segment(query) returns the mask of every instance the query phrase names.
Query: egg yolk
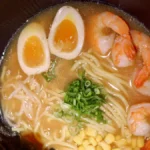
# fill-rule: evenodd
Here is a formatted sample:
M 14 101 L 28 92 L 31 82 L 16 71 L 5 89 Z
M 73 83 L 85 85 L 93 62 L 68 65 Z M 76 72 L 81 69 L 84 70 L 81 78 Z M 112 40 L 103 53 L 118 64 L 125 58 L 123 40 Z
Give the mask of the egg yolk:
M 65 20 L 63 20 L 59 25 L 57 28 L 54 40 L 55 42 L 55 46 L 59 48 L 57 49 L 61 49 L 61 51 L 67 52 L 71 52 L 76 46 L 77 44 L 78 36 L 76 27 L 73 22 L 67 19 Z
M 43 47 L 39 38 L 35 36 L 32 36 L 28 38 L 25 44 L 23 52 L 23 57 L 25 62 L 27 66 L 31 67 L 35 67 L 41 65 L 43 62 L 45 58 Z

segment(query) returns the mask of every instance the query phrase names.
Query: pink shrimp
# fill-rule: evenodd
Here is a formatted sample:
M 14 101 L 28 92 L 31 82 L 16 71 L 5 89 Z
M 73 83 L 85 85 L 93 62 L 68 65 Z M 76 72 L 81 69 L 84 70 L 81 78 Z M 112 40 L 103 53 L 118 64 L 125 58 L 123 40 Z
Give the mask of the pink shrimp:
M 115 40 L 114 45 L 112 49 L 112 58 L 115 65 L 119 67 L 126 67 L 132 65 L 134 58 L 135 53 L 132 53 L 136 51 L 134 51 L 134 47 L 131 41 L 126 38 L 125 38 L 122 36 L 118 36 Z
M 130 107 L 127 120 L 129 129 L 130 129 L 131 133 L 137 136 L 142 136 L 149 137 L 150 135 L 150 121 L 149 123 L 150 117 L 150 103 L 143 103 L 141 104 L 137 104 Z
M 106 27 L 106 25 L 102 23 L 102 19 L 101 14 L 97 14 L 97 15 L 90 17 L 90 19 L 87 25 L 87 26 L 86 30 L 87 28 L 86 34 L 87 32 L 86 36 L 87 34 L 87 40 L 92 47 L 103 55 L 106 55 L 112 46 L 115 38 L 115 33 L 113 31 Z
M 133 45 L 132 42 L 129 31 L 129 27 L 128 26 L 124 20 L 118 16 L 110 12 L 104 12 L 102 13 L 97 15 L 91 18 L 87 30 L 88 28 L 87 32 L 90 44 L 103 55 L 107 54 L 107 53 L 112 47 L 112 58 L 115 65 L 119 67 L 125 67 L 131 65 L 134 58 L 135 54 L 136 53 Z M 115 41 L 115 33 L 119 34 L 119 36 L 118 36 Z
M 142 57 L 143 61 L 143 65 L 142 69 L 138 72 L 137 73 L 134 80 L 134 84 L 137 88 L 141 87 L 144 83 L 144 82 L 148 80 L 150 73 L 150 37 L 145 34 L 138 31 L 133 30 L 132 32 L 131 30 L 131 34 L 134 44 L 139 51 Z
M 126 36 L 129 34 L 129 28 L 125 21 L 123 19 L 116 15 L 110 12 L 106 12 L 108 11 L 104 12 L 100 14 L 101 20 L 105 26 L 110 28 L 115 32 L 119 34 L 119 35 Z

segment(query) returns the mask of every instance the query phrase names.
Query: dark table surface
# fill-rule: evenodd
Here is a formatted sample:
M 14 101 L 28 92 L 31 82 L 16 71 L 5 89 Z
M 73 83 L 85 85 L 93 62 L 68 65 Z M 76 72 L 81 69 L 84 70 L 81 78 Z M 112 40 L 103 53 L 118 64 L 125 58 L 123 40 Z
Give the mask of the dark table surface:
M 57 4 L 58 2 L 62 2 L 67 1 L 65 0 L 1 0 L 0 3 L 0 54 L 1 54 L 8 41 L 12 35 L 17 29 L 19 27 L 29 18 L 41 10 L 50 6 L 51 5 Z M 150 29 L 150 0 L 102 0 L 100 1 L 107 2 L 108 2 L 124 10 L 134 16 L 146 25 L 146 27 Z M 97 0 L 92 0 L 95 1 L 99 1 Z M 91 0 L 86 0 L 88 1 L 90 1 Z M 85 0 L 81 0 L 84 1 L 86 1 Z M 79 0 L 75 0 L 77 1 Z

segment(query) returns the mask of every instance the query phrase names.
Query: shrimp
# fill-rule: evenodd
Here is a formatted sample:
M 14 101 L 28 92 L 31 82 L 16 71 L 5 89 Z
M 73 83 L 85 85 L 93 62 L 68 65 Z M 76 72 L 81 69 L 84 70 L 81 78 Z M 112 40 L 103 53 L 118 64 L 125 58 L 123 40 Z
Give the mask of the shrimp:
M 112 49 L 112 59 L 114 63 L 117 67 L 124 67 L 131 66 L 133 63 L 134 58 L 131 52 L 131 54 L 130 56 L 130 52 L 134 51 L 133 50 L 134 48 L 132 42 L 126 38 L 125 38 L 122 36 L 118 36 L 115 40 L 114 45 Z
M 115 37 L 115 33 L 110 29 L 105 26 L 106 25 L 102 23 L 102 21 L 101 14 L 97 14 L 97 15 L 90 17 L 90 19 L 87 25 L 87 39 L 89 43 L 92 47 L 103 55 L 106 55 L 111 48 L 112 48 Z
M 132 64 L 132 62 L 136 53 L 134 46 L 133 46 L 131 37 L 129 32 L 129 28 L 125 21 L 123 19 L 116 15 L 110 12 L 104 12 L 102 13 L 92 17 L 90 20 L 87 30 L 88 28 L 87 33 L 89 41 L 90 44 L 103 55 L 106 55 L 111 48 L 112 48 L 112 58 L 114 62 L 115 65 L 119 67 L 125 67 Z M 115 38 L 116 36 L 116 32 L 118 36 Z
M 150 80 L 146 80 L 148 81 L 145 81 L 143 85 L 135 89 L 138 91 L 138 92 L 144 95 L 150 96 Z M 138 73 L 137 71 L 136 73 Z M 135 75 L 136 75 L 136 74 L 135 73 Z
M 149 137 L 150 135 L 150 103 L 140 103 L 142 104 L 137 104 L 130 107 L 127 119 L 129 130 L 130 128 L 131 133 L 137 136 L 142 136 Z
M 142 57 L 143 61 L 143 66 L 141 70 L 137 72 L 137 73 L 134 80 L 134 86 L 135 84 L 136 88 L 138 88 L 142 86 L 146 80 L 148 80 L 150 73 L 150 40 L 149 36 L 148 36 L 145 34 L 135 30 L 133 30 L 132 29 L 131 34 L 133 41 L 134 44 L 137 49 Z

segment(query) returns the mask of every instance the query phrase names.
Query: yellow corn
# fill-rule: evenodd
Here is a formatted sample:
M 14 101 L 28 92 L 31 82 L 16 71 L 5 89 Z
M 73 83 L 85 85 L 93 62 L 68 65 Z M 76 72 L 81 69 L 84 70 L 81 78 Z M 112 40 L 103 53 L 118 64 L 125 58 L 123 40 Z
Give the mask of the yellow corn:
M 95 150 L 95 147 L 91 145 L 89 145 L 84 149 L 89 150 Z
M 89 143 L 94 146 L 98 145 L 97 144 L 96 140 L 92 137 L 89 138 Z
M 103 140 L 101 143 L 100 141 L 100 146 L 101 146 L 103 150 L 111 150 L 111 146 L 105 142 Z
M 128 146 L 129 147 L 124 147 L 124 150 L 132 150 L 131 145 L 130 147 Z
M 130 145 L 132 141 L 132 139 L 130 138 L 128 138 L 126 139 L 128 144 Z
M 87 140 L 83 140 L 82 146 L 83 145 L 85 147 L 87 147 L 89 145 L 89 141 Z
M 102 147 L 98 146 L 96 146 L 96 150 L 103 150 Z
M 140 150 L 140 148 L 133 148 L 135 149 L 131 149 L 134 150 Z
M 109 133 L 106 135 L 104 139 L 103 138 L 101 135 L 99 135 L 95 129 L 88 127 L 85 130 L 81 130 L 79 134 L 74 137 L 73 140 L 77 145 L 78 147 L 79 145 L 78 150 L 122 150 L 122 147 L 125 150 L 140 150 L 140 148 L 144 146 L 144 137 L 141 137 L 133 136 L 129 138 L 122 138 L 121 135 L 118 135 L 114 136 L 113 134 Z M 116 145 L 116 148 L 111 148 L 111 144 Z M 66 131 L 67 138 L 71 137 L 70 136 L 69 132 L 67 133 Z
M 115 141 L 115 139 L 114 135 L 109 133 L 110 134 L 107 134 L 104 140 L 106 143 L 111 144 Z
M 97 135 L 97 131 L 95 129 L 88 127 L 87 126 L 85 133 L 86 131 L 86 135 L 94 137 Z
M 96 141 L 98 142 L 102 141 L 102 137 L 99 135 L 96 136 Z
M 81 145 L 82 144 L 82 140 L 79 136 L 75 136 L 73 139 L 73 140 L 77 145 Z
M 79 146 L 78 149 L 79 150 L 85 150 L 83 146 Z
M 134 137 L 132 137 L 132 143 L 131 141 L 132 148 L 136 148 L 136 138 Z
M 116 135 L 115 140 L 117 141 L 121 139 L 121 136 L 120 135 Z
M 141 148 L 142 147 L 144 146 L 144 138 L 142 137 L 138 137 L 137 140 L 137 147 Z
M 83 140 L 85 138 L 85 134 L 84 130 L 81 130 L 79 134 L 79 137 Z
M 126 145 L 127 143 L 128 142 L 124 139 L 121 139 L 115 142 L 118 147 L 121 147 Z

